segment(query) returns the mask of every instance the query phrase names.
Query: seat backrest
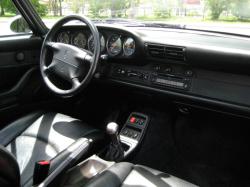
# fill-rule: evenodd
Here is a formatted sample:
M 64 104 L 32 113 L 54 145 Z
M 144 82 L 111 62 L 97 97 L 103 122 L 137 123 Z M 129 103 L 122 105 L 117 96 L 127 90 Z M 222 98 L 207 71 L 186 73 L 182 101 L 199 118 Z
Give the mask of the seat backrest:
M 3 187 L 16 187 L 20 186 L 20 176 L 19 167 L 17 162 L 15 158 L 6 148 L 1 145 L 0 146 L 0 186 Z

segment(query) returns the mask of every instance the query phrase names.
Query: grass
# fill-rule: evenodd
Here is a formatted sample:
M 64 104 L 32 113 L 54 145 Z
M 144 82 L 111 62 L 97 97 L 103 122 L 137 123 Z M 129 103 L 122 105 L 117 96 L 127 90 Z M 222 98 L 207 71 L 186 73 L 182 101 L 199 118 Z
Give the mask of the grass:
M 1 17 L 13 17 L 17 15 L 12 13 L 7 12 L 6 11 L 4 16 L 0 16 Z
M 156 21 L 156 20 L 160 22 L 173 22 L 182 24 L 187 23 L 212 23 L 229 24 L 249 24 L 250 22 L 250 20 L 240 20 L 235 17 L 222 17 L 218 20 L 211 20 L 210 18 L 194 17 L 189 17 L 185 16 L 187 17 L 177 17 L 165 18 L 147 17 L 137 17 L 136 19 L 144 21 Z

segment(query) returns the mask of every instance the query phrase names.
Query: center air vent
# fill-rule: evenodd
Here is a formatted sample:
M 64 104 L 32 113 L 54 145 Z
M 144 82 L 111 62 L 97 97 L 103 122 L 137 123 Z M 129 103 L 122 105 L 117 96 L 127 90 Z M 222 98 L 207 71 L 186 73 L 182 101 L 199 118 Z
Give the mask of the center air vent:
M 166 45 L 152 44 L 145 44 L 147 51 L 150 56 L 158 58 L 163 58 L 175 60 L 181 61 L 185 61 L 186 59 L 185 53 L 185 49 L 184 47 L 170 46 Z

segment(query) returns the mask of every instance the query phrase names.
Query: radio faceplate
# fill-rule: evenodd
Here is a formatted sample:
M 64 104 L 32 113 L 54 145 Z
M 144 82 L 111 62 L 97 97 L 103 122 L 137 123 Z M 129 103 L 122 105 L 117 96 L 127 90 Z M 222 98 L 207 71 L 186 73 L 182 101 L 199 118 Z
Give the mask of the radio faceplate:
M 159 72 L 159 70 L 146 68 L 142 68 L 142 69 L 127 67 L 120 66 L 116 66 L 112 68 L 111 76 L 114 77 L 127 81 L 137 82 L 143 84 L 149 85 L 155 87 L 159 87 L 167 89 L 167 88 L 176 89 L 187 91 L 190 90 L 192 81 L 193 73 L 191 70 L 186 71 L 182 71 L 185 73 L 180 73 L 176 71 L 175 72 L 171 71 Z M 187 72 L 191 72 L 192 73 L 187 73 Z
M 151 79 L 152 83 L 157 85 L 170 87 L 173 88 L 181 89 L 185 90 L 189 90 L 191 83 L 191 79 L 189 78 L 177 76 L 170 74 L 163 75 L 161 74 L 154 74 L 156 75 L 152 75 Z

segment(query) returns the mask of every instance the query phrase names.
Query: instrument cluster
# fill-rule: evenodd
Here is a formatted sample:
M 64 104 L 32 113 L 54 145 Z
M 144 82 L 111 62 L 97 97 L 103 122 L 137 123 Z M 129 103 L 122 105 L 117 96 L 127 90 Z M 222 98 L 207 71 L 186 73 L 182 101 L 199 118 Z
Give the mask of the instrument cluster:
M 130 57 L 134 55 L 136 50 L 136 45 L 135 40 L 132 36 L 128 36 L 124 34 L 116 33 L 108 33 L 102 32 L 104 33 L 99 32 L 101 47 L 101 52 L 102 54 L 106 53 L 111 57 Z M 94 44 L 93 35 L 87 32 L 81 31 L 74 32 L 70 31 L 62 31 L 57 34 L 56 39 L 57 42 L 73 45 L 80 48 L 91 51 L 92 53 L 94 50 Z

